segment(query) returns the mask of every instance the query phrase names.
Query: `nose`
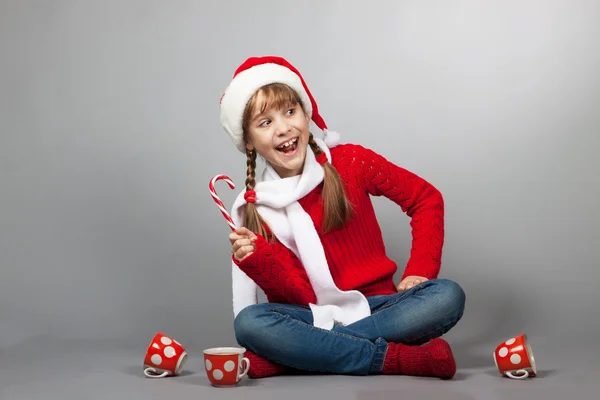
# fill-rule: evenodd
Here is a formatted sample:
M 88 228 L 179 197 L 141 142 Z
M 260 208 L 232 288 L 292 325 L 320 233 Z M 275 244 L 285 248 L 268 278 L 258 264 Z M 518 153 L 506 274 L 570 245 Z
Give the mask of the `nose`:
M 277 135 L 282 136 L 286 135 L 287 134 L 291 131 L 291 124 L 287 121 L 285 119 L 281 119 L 276 122 L 276 127 L 275 125 Z

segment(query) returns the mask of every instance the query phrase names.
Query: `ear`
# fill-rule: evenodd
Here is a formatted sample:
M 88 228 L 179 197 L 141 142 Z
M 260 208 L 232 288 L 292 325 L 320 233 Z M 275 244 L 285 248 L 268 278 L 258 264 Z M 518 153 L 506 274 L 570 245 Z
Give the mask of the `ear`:
M 254 150 L 254 146 L 249 142 L 247 142 L 246 145 L 246 149 L 250 151 Z

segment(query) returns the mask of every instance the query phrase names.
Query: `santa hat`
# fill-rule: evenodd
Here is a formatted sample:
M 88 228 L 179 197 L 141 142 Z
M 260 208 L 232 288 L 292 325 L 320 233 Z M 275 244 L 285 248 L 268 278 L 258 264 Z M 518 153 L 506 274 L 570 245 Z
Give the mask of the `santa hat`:
M 282 57 L 272 56 L 263 57 L 250 57 L 238 67 L 234 74 L 231 82 L 220 99 L 220 118 L 224 129 L 229 134 L 238 150 L 245 154 L 246 150 L 243 140 L 243 130 L 242 126 L 244 110 L 248 102 L 255 92 L 263 86 L 272 83 L 282 83 L 296 91 L 302 100 L 305 111 L 313 121 L 324 133 L 325 137 L 324 142 L 331 148 L 339 139 L 339 134 L 327 130 L 327 126 L 319 113 L 317 104 L 298 70 Z

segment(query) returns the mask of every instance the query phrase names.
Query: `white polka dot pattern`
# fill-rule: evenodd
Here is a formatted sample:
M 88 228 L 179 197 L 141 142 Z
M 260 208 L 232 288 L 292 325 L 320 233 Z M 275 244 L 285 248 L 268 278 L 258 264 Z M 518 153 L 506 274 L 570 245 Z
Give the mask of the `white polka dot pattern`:
M 167 348 L 166 346 L 163 352 L 164 354 L 167 358 L 172 358 L 176 353 L 175 349 L 171 346 L 167 346 Z
M 159 365 L 162 363 L 162 357 L 160 355 L 156 354 L 155 354 L 151 356 L 151 360 L 153 364 L 158 366 Z
M 227 361 L 224 365 L 224 369 L 228 372 L 229 372 L 233 371 L 235 367 L 235 363 L 232 361 Z

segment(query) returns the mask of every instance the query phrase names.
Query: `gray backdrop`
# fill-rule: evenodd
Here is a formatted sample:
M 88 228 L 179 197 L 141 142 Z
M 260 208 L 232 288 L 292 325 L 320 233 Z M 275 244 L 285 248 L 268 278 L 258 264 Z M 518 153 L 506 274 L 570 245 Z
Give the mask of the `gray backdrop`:
M 104 341 L 140 349 L 140 357 L 156 330 L 174 336 L 196 355 L 205 347 L 235 344 L 232 327 L 229 229 L 208 192 L 208 182 L 213 175 L 227 173 L 239 187 L 233 192 L 221 181 L 217 189 L 228 209 L 245 179 L 245 160 L 219 126 L 218 101 L 236 67 L 248 56 L 274 54 L 288 58 L 304 75 L 330 128 L 341 133 L 343 141 L 366 145 L 432 182 L 445 194 L 447 232 L 441 276 L 459 281 L 468 294 L 465 318 L 447 335 L 461 361 L 489 365 L 494 344 L 523 331 L 536 343 L 570 346 L 560 335 L 571 335 L 576 343 L 591 343 L 579 353 L 599 352 L 594 339 L 600 335 L 598 247 L 599 144 L 600 58 L 598 48 L 600 3 L 593 1 L 422 1 L 366 2 L 318 1 L 223 1 L 205 5 L 200 1 L 46 1 L 2 0 L 0 10 L 0 349 L 42 337 Z M 390 256 L 403 268 L 410 250 L 409 219 L 389 199 L 374 199 Z

